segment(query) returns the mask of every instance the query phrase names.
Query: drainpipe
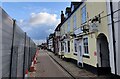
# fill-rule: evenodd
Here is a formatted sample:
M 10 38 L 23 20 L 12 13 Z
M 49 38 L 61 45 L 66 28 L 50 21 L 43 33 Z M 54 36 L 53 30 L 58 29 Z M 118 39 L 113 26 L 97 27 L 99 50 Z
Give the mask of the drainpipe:
M 114 19 L 113 15 L 114 17 L 113 12 L 113 5 L 112 0 L 110 0 L 110 5 L 111 17 L 112 30 L 113 41 L 113 45 L 114 57 L 114 61 L 115 71 L 115 75 L 117 75 L 116 62 L 116 49 L 115 42 L 116 44 L 115 37 L 115 33 L 114 22 L 113 17 Z

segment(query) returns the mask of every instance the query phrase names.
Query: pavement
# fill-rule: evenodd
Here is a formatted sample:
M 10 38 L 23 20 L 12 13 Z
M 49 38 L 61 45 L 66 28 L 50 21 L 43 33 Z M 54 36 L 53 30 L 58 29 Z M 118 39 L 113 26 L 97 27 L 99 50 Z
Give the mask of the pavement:
M 66 78 L 70 78 L 75 79 L 75 78 L 80 79 L 110 79 L 109 77 L 105 76 L 99 76 L 99 77 L 96 75 L 84 69 L 79 68 L 78 66 L 70 62 L 67 62 L 55 55 L 53 53 L 46 50 L 40 50 L 40 52 L 37 58 L 37 65 L 34 67 L 36 67 L 36 71 L 34 72 L 29 72 L 29 77 L 56 77 L 54 78 L 59 77 L 64 77 L 66 79 Z
M 96 77 L 98 76 L 90 72 L 85 70 L 86 69 L 82 69 L 78 67 L 76 67 L 78 66 L 70 62 L 65 61 L 57 56 L 55 55 L 51 52 L 45 51 L 48 52 L 49 55 L 58 63 L 66 70 L 68 71 L 66 72 L 68 72 L 75 77 Z
M 70 75 L 66 72 L 62 69 L 64 68 L 62 68 L 48 55 L 47 51 L 41 50 L 40 49 L 40 53 L 38 55 L 37 60 L 37 64 L 35 65 L 36 71 L 32 72 L 29 72 L 28 76 L 29 74 L 29 77 L 41 77 L 39 78 L 43 77 L 42 78 L 48 77 L 46 78 L 51 77 L 57 77 L 55 78 L 60 77 L 70 77 Z
M 64 69 L 75 78 L 80 79 L 114 79 L 109 76 L 110 75 L 104 76 L 106 75 L 96 76 L 98 75 L 91 73 L 93 72 L 88 71 L 83 68 L 78 67 L 77 65 L 71 62 L 69 62 L 65 61 L 57 56 L 51 52 L 46 51 L 46 50 L 44 51 L 48 52 L 49 56 L 55 60 L 53 61 L 55 61 Z M 118 78 L 113 78 L 116 79 Z

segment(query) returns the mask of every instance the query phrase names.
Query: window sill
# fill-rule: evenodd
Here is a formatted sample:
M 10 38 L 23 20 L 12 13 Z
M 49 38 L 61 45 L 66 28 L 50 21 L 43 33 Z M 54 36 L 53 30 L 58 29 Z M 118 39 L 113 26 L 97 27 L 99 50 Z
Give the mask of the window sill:
M 77 54 L 75 53 L 72 54 L 77 56 Z
M 91 57 L 87 55 L 83 55 L 84 58 L 89 58 Z

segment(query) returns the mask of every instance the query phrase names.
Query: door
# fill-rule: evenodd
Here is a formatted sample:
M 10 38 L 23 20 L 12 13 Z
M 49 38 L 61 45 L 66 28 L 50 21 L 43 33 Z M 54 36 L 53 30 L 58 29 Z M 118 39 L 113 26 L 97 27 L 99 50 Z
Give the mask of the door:
M 98 58 L 97 56 L 98 60 L 98 75 L 106 75 L 111 73 L 110 63 L 109 56 L 109 50 L 107 38 L 104 34 L 99 34 L 97 38 L 97 52 L 98 52 L 97 54 Z
M 97 39 L 98 48 L 97 46 L 98 54 L 99 54 L 98 56 L 99 60 L 98 58 L 99 62 L 98 64 L 99 66 L 100 67 L 110 67 L 109 53 L 109 50 L 107 38 L 104 34 L 100 34 Z
M 78 48 L 79 56 L 78 54 L 79 60 L 79 64 L 82 68 L 83 66 L 83 59 L 82 54 L 83 56 L 82 51 L 82 41 L 81 41 L 78 46 Z

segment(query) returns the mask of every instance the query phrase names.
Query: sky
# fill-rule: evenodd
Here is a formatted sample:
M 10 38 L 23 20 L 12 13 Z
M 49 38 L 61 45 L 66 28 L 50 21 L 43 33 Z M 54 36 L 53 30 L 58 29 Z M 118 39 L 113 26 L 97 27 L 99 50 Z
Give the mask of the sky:
M 65 11 L 65 8 L 69 6 L 70 6 L 70 2 L 2 2 L 2 8 L 7 12 L 10 17 L 17 20 L 17 23 L 23 31 L 27 32 L 28 36 L 32 38 L 35 42 L 36 44 L 40 44 L 45 41 L 49 34 L 54 32 L 55 27 L 60 23 L 60 18 L 61 10 Z

